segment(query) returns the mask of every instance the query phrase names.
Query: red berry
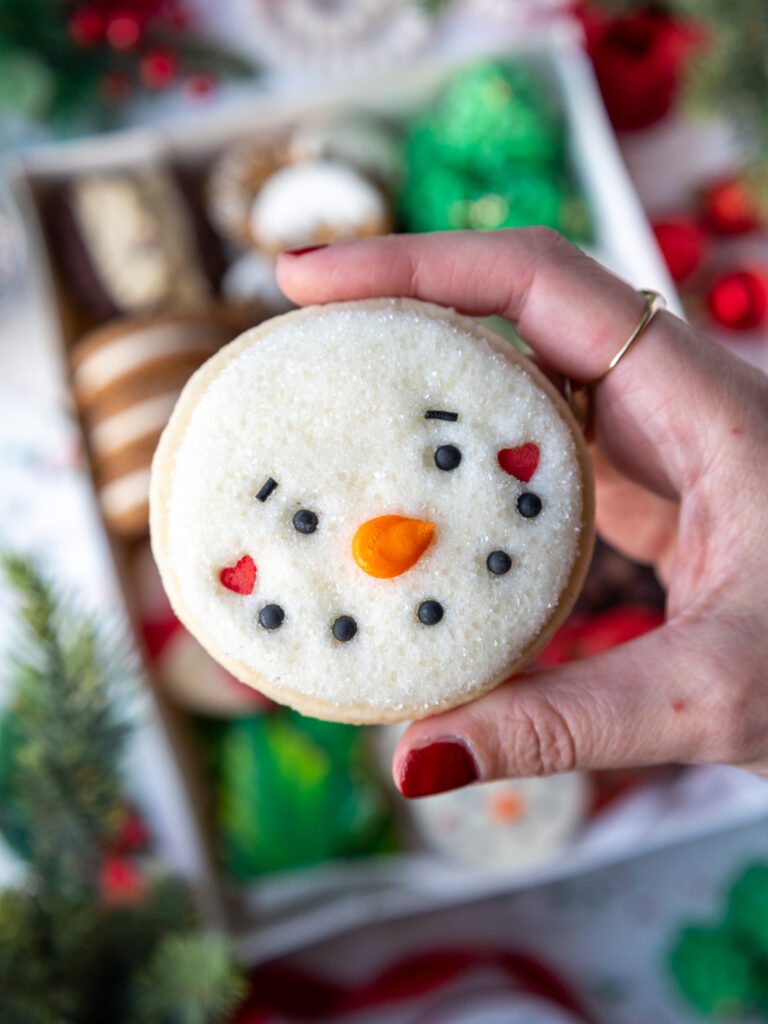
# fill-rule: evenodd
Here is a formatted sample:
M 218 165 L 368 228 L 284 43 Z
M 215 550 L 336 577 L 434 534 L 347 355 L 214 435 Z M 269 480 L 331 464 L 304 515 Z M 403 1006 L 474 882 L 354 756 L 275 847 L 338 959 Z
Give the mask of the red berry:
M 214 79 L 207 75 L 201 74 L 196 74 L 187 78 L 185 82 L 185 91 L 191 96 L 195 98 L 203 98 L 211 94 L 216 87 L 216 83 Z
M 160 90 L 166 88 L 172 83 L 176 76 L 178 68 L 178 62 L 176 56 L 172 51 L 165 49 L 156 49 L 148 52 L 143 58 L 140 65 L 140 72 L 142 80 L 145 86 L 150 89 Z
M 120 824 L 113 843 L 113 849 L 116 855 L 122 855 L 147 848 L 149 840 L 147 829 L 142 819 L 135 809 L 128 807 Z
M 693 218 L 679 217 L 653 223 L 653 229 L 658 243 L 671 274 L 675 282 L 682 282 L 700 267 L 708 251 L 709 241 L 707 234 Z
M 104 23 L 102 15 L 98 10 L 86 6 L 75 11 L 68 22 L 68 31 L 74 42 L 83 47 L 88 47 L 96 45 L 102 40 L 104 33 Z
M 129 11 L 117 11 L 110 15 L 107 21 L 106 30 L 106 36 L 109 43 L 115 50 L 127 50 L 133 48 L 138 42 L 141 36 L 141 25 L 136 15 Z
M 118 856 L 106 857 L 103 863 L 100 878 L 100 889 L 105 903 L 116 906 L 134 903 L 140 899 L 144 890 L 143 881 L 140 873 L 134 864 L 128 859 Z
M 765 319 L 768 312 L 768 292 L 765 279 L 752 271 L 739 270 L 724 275 L 714 282 L 707 295 L 707 305 L 713 320 L 718 324 L 733 330 L 750 330 L 760 325 Z
M 729 179 L 716 184 L 704 193 L 703 204 L 706 218 L 713 230 L 723 234 L 741 234 L 754 229 L 759 226 L 761 218 L 755 203 L 743 186 L 737 180 Z

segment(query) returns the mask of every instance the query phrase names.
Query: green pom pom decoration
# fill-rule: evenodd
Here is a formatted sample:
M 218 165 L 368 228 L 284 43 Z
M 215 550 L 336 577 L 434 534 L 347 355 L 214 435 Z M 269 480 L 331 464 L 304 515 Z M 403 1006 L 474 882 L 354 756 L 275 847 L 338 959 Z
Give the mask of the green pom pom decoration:
M 684 997 L 702 1014 L 710 1017 L 727 1018 L 744 1013 L 753 1004 L 753 973 L 749 956 L 733 940 L 732 936 L 723 929 L 690 926 L 681 933 L 670 955 L 670 968 Z

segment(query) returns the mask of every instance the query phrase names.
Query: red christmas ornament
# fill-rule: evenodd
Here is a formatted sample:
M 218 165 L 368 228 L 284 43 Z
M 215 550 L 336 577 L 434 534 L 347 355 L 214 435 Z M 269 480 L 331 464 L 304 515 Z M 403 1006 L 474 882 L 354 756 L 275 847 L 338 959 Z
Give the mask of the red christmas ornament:
M 707 234 L 693 218 L 681 216 L 658 221 L 652 225 L 655 236 L 674 281 L 680 283 L 692 275 L 701 265 L 709 251 L 709 239 Z
M 75 10 L 68 23 L 68 31 L 74 42 L 83 47 L 90 47 L 98 44 L 104 37 L 104 20 L 101 12 L 93 7 L 87 6 Z
M 752 330 L 764 322 L 768 311 L 768 290 L 765 277 L 752 271 L 738 270 L 723 275 L 712 284 L 707 295 L 707 305 L 712 319 L 718 324 L 732 330 Z
M 178 69 L 177 57 L 171 50 L 158 48 L 150 51 L 142 58 L 140 65 L 140 72 L 143 83 L 148 89 L 161 90 L 170 86 L 176 77 Z
M 692 25 L 678 21 L 659 11 L 642 10 L 610 17 L 586 4 L 579 11 L 585 32 L 587 46 L 611 121 L 617 130 L 633 130 L 647 127 L 662 118 L 670 109 L 677 95 L 684 63 L 697 43 L 701 43 L 702 33 Z
M 141 38 L 142 26 L 136 14 L 129 10 L 121 10 L 113 13 L 108 17 L 106 25 L 106 37 L 110 45 L 117 50 L 127 50 L 135 47 Z
M 116 906 L 133 904 L 142 898 L 144 891 L 144 884 L 140 873 L 134 864 L 128 859 L 118 856 L 110 856 L 103 861 L 100 879 L 100 889 L 104 902 L 110 906 Z
M 761 222 L 760 214 L 755 203 L 743 186 L 736 179 L 727 179 L 712 186 L 703 192 L 702 203 L 707 223 L 717 232 L 730 235 L 745 233 L 759 227 Z

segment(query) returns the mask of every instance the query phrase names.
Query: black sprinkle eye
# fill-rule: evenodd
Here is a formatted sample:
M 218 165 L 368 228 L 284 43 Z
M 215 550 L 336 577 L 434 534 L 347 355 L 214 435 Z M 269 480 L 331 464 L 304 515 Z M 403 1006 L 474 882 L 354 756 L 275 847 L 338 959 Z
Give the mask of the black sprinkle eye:
M 340 642 L 347 642 L 353 639 L 357 631 L 357 622 L 350 616 L 343 615 L 337 618 L 334 622 L 332 628 L 333 637 Z
M 311 534 L 317 529 L 318 523 L 318 515 L 309 509 L 301 509 L 294 514 L 293 519 L 293 525 L 298 532 L 304 534 Z
M 417 610 L 417 615 L 421 623 L 429 626 L 434 625 L 441 621 L 444 613 L 443 607 L 438 601 L 432 600 L 428 600 L 421 603 Z
M 517 506 L 518 510 L 523 517 L 528 518 L 534 518 L 541 512 L 542 506 L 541 499 L 535 494 L 531 492 L 525 492 L 518 497 Z
M 437 448 L 434 455 L 434 461 L 438 468 L 445 471 L 450 471 L 455 469 L 460 463 L 462 459 L 462 455 L 459 449 L 455 445 L 447 444 Z
M 259 613 L 259 623 L 265 629 L 270 630 L 274 630 L 280 627 L 284 620 L 285 614 L 283 609 L 278 604 L 270 604 L 263 607 Z
M 490 553 L 486 562 L 488 570 L 494 575 L 500 576 L 506 574 L 511 569 L 512 563 L 511 557 L 504 551 L 497 550 Z

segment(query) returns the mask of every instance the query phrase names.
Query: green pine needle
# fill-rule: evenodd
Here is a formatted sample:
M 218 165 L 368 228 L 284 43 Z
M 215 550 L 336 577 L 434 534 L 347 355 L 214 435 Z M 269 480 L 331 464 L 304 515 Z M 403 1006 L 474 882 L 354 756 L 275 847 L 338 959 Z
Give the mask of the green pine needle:
M 130 728 L 116 691 L 118 683 L 123 687 L 129 660 L 118 644 L 110 643 L 93 620 L 58 594 L 28 559 L 7 556 L 2 559 L 7 578 L 18 595 L 23 625 L 13 665 L 16 696 L 11 707 L 16 716 L 17 738 L 15 789 L 26 811 L 32 863 L 44 885 L 76 889 L 97 885 L 102 857 L 124 808 L 119 765 Z
M 229 942 L 217 935 L 178 934 L 170 936 L 161 943 L 148 967 L 139 978 L 136 991 L 137 1020 L 145 1024 L 217 1024 L 226 1020 L 245 995 L 246 985 L 241 973 L 233 966 L 232 952 Z
M 123 707 L 129 660 L 119 644 L 70 601 L 63 598 L 28 559 L 6 556 L 1 562 L 17 596 L 22 627 L 12 668 L 15 687 L 11 711 L 15 744 L 11 753 L 11 781 L 32 868 L 26 889 L 0 893 L 0 1021 L 4 1024 L 203 1024 L 222 1022 L 243 996 L 245 986 L 224 940 L 194 934 L 197 918 L 188 885 L 175 877 L 144 880 L 127 902 L 115 905 L 102 890 L 102 869 L 125 805 L 119 764 L 131 727 Z

